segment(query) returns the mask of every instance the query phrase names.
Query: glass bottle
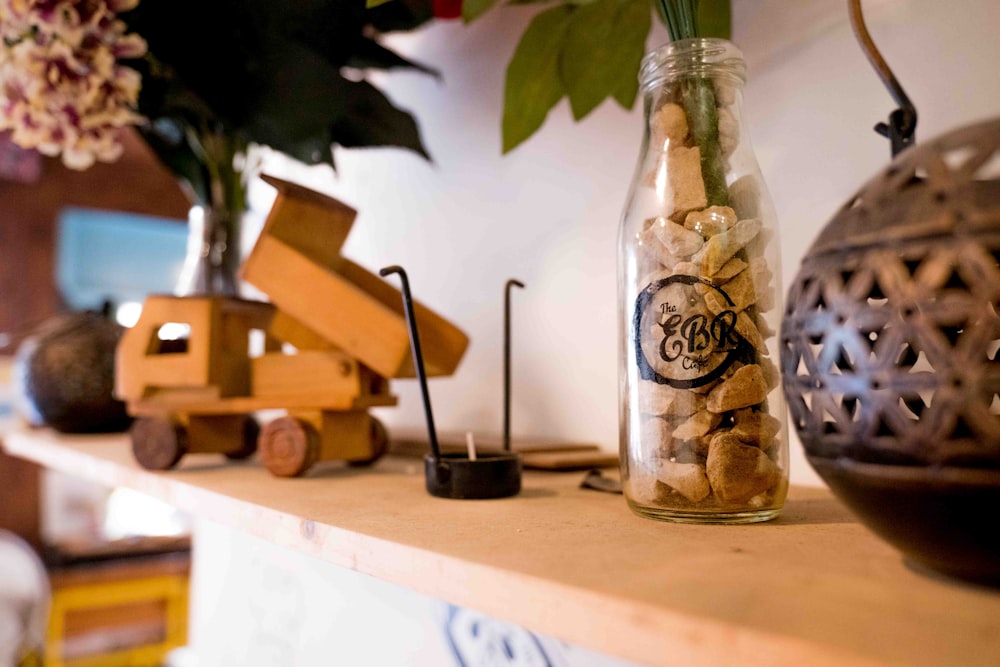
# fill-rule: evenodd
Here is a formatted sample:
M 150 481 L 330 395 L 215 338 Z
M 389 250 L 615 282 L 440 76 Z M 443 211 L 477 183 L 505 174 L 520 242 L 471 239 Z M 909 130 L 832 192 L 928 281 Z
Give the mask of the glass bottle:
M 747 523 L 767 520 L 779 514 L 787 491 L 788 469 L 787 421 L 777 365 L 781 278 L 774 211 L 743 123 L 741 108 L 746 66 L 739 50 L 726 40 L 699 38 L 676 41 L 645 56 L 640 73 L 646 123 L 638 165 L 623 212 L 619 235 L 620 445 L 623 489 L 629 506 L 640 516 L 683 522 Z

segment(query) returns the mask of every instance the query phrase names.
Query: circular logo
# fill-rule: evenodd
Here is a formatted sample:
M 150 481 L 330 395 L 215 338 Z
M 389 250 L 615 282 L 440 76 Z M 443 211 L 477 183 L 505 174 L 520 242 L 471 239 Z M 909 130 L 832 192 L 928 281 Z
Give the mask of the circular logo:
M 720 377 L 742 353 L 745 342 L 736 330 L 737 313 L 732 308 L 715 313 L 709 309 L 705 296 L 710 291 L 717 293 L 730 308 L 735 307 L 729 296 L 713 283 L 694 276 L 674 275 L 651 283 L 639 294 L 635 307 L 633 330 L 636 356 L 641 378 L 678 388 L 698 388 Z

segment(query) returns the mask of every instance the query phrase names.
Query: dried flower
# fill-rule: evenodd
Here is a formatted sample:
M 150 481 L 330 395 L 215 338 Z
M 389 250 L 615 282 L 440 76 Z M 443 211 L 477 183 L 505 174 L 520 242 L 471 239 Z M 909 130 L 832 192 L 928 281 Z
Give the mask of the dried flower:
M 83 170 L 98 160 L 107 162 L 117 159 L 123 151 L 115 130 L 124 126 L 142 123 L 144 119 L 135 111 L 141 82 L 139 73 L 119 63 L 119 59 L 140 57 L 146 50 L 146 42 L 136 34 L 126 34 L 126 25 L 116 18 L 116 13 L 134 7 L 139 0 L 0 0 L 0 130 L 11 129 L 14 142 L 50 156 L 61 155 L 65 166 Z

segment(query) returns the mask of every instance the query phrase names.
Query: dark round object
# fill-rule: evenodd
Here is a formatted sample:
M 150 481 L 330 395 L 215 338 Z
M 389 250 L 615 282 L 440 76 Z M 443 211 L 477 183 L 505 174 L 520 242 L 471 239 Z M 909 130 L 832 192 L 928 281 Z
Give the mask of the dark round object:
M 170 419 L 159 417 L 141 417 L 136 419 L 130 430 L 130 435 L 134 457 L 141 466 L 150 470 L 169 470 L 175 466 L 188 450 L 187 433 L 183 426 Z
M 228 452 L 224 454 L 227 459 L 232 460 L 243 460 L 252 457 L 256 452 L 258 448 L 258 441 L 261 429 L 259 423 L 252 416 L 248 415 L 244 417 L 242 429 L 243 430 L 242 437 L 243 444 L 241 448 L 237 450 Z
M 1000 119 L 964 128 L 904 151 L 891 165 L 862 188 L 824 228 L 804 258 L 790 289 L 781 335 L 781 374 L 792 420 L 814 469 L 867 525 L 913 559 L 939 571 L 969 579 L 1000 582 L 1000 544 L 994 521 L 1000 510 L 1000 189 Z
M 837 495 L 872 531 L 904 551 L 912 562 L 950 576 L 995 586 L 1000 585 L 1000 531 L 983 529 L 996 521 L 995 510 L 1000 504 L 1000 478 L 992 472 L 958 468 L 937 469 L 925 467 L 881 465 L 842 459 L 810 458 L 810 462 Z
M 45 424 L 61 432 L 72 433 L 117 432 L 126 430 L 131 422 L 124 403 L 114 398 L 115 350 L 124 328 L 99 313 L 81 312 L 51 318 L 41 325 L 20 344 L 14 362 L 14 378 L 22 408 L 30 422 Z
M 443 454 L 438 461 L 432 454 L 425 457 L 425 473 L 427 490 L 432 496 L 456 499 L 487 499 L 507 497 L 517 495 L 521 488 L 521 457 L 517 454 L 482 454 L 474 461 L 463 454 Z
M 383 423 L 378 418 L 371 417 L 371 432 L 372 454 L 369 458 L 352 460 L 348 462 L 350 466 L 359 467 L 364 467 L 372 465 L 388 452 L 389 440 L 387 431 Z
M 305 473 L 319 458 L 319 435 L 316 429 L 306 421 L 290 416 L 283 416 L 272 421 L 265 425 L 259 436 L 259 449 L 264 466 L 273 474 L 280 477 L 295 477 Z

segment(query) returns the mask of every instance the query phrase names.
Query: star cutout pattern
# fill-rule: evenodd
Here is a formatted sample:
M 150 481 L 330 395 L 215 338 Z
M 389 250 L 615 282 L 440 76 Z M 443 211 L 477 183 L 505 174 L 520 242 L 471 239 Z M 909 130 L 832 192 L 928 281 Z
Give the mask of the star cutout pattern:
M 783 383 L 793 423 L 808 454 L 826 458 L 844 457 L 872 463 L 915 465 L 952 465 L 1000 469 L 1000 202 L 1000 124 L 1000 119 L 968 127 L 907 151 L 849 201 L 819 235 L 791 286 L 781 332 L 781 366 Z

